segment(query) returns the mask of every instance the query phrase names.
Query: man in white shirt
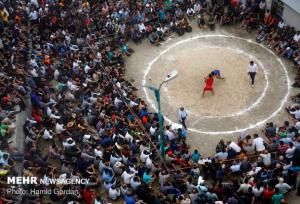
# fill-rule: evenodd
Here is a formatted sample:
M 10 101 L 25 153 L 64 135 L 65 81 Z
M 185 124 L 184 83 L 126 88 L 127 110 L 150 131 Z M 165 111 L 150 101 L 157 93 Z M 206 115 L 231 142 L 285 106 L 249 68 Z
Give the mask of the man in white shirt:
M 240 164 L 235 161 L 234 162 L 230 167 L 230 170 L 233 172 L 239 172 L 240 170 Z
M 278 188 L 280 193 L 285 194 L 291 189 L 291 186 L 288 184 L 284 182 L 284 179 L 280 177 L 278 180 L 280 182 L 274 187 Z
M 278 24 L 278 28 L 281 29 L 283 29 L 285 26 L 285 24 L 283 20 L 281 20 Z
M 117 188 L 113 185 L 109 190 L 109 196 L 112 200 L 116 200 L 120 195 L 121 197 L 121 192 L 119 188 Z
M 63 125 L 57 122 L 55 128 L 56 134 L 61 134 L 65 129 L 64 130 Z
M 200 13 L 202 8 L 200 3 L 196 2 L 194 5 L 194 9 L 193 9 L 196 14 L 199 14 Z
M 187 128 L 185 122 L 186 119 L 188 114 L 187 113 L 185 109 L 183 108 L 185 107 L 181 107 L 179 110 L 179 121 L 183 126 L 186 130 Z
M 191 7 L 189 8 L 188 8 L 186 12 L 189 17 L 191 17 L 195 15 L 195 12 L 193 8 Z
M 139 32 L 141 33 L 145 33 L 146 28 L 143 22 L 140 22 L 138 25 Z
M 125 184 L 129 185 L 131 180 L 134 176 L 134 173 L 132 172 L 128 169 L 124 171 L 121 176 L 122 177 Z
M 295 35 L 294 34 L 293 39 L 295 42 L 299 42 L 300 38 L 300 31 L 297 31 Z
M 290 111 L 290 114 L 294 115 L 294 116 L 297 120 L 300 119 L 300 110 L 297 106 L 296 108 L 292 108 Z
M 264 141 L 263 139 L 256 134 L 254 134 L 253 144 L 255 148 L 255 149 L 257 152 L 261 152 L 265 150 Z
M 151 136 L 152 136 L 156 133 L 157 129 L 156 124 L 152 124 L 149 131 Z
M 300 121 L 299 118 L 295 124 L 295 127 L 298 131 L 299 133 L 300 129 Z
M 226 160 L 228 158 L 228 154 L 225 149 L 225 148 L 220 152 L 216 153 L 215 156 L 219 161 Z
M 36 10 L 32 10 L 34 11 L 31 11 L 28 17 L 29 17 L 30 21 L 36 21 L 38 18 L 38 12 Z
M 242 185 L 241 183 L 239 189 L 237 190 L 238 194 L 239 192 L 246 193 L 248 192 L 249 187 L 250 187 L 252 186 L 248 183 L 248 179 L 246 179 L 244 183 L 243 181 Z
M 250 76 L 251 80 L 251 85 L 253 89 L 254 86 L 255 78 L 257 71 L 257 65 L 252 61 L 251 60 L 248 66 L 248 75 Z
M 271 165 L 271 155 L 266 149 L 263 154 L 262 152 L 260 155 L 262 158 L 264 165 L 267 167 Z
M 173 130 L 170 129 L 170 126 L 166 126 L 166 129 L 165 134 L 167 137 L 169 141 L 175 140 L 176 138 L 176 136 Z
M 291 161 L 292 157 L 293 159 L 294 153 L 296 148 L 294 146 L 292 142 L 289 143 L 289 147 L 287 150 L 286 149 L 285 156 L 288 161 Z
M 52 118 L 59 119 L 60 119 L 60 116 L 58 116 L 54 114 L 52 109 L 49 108 L 51 107 L 47 107 L 46 112 L 48 117 L 52 119 Z
M 50 131 L 49 131 L 46 129 L 45 129 L 43 134 L 43 138 L 46 140 L 54 138 L 53 137 L 50 133 Z

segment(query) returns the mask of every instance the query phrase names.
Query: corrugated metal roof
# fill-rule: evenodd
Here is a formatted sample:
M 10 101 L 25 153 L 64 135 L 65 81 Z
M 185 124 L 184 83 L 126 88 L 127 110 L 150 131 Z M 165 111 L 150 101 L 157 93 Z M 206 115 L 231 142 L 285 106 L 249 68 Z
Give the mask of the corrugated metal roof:
M 300 14 L 300 0 L 282 0 L 283 4 L 284 3 L 294 10 L 299 14 Z

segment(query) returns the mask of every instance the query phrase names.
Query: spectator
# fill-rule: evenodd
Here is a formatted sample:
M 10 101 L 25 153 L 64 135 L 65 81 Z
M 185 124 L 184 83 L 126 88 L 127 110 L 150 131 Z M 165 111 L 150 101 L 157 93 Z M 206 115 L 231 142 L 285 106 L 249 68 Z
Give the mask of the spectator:
M 260 137 L 259 138 L 258 134 L 254 134 L 253 144 L 255 148 L 255 149 L 257 152 L 261 152 L 265 150 L 264 140 Z

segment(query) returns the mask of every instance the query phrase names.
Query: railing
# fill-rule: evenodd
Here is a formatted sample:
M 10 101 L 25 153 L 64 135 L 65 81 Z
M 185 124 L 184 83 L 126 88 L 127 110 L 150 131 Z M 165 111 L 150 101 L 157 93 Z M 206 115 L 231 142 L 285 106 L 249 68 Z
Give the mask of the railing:
M 160 159 L 162 164 L 164 168 L 168 169 L 168 168 L 161 155 L 156 145 L 152 142 L 151 138 L 141 120 L 132 109 L 126 101 L 126 99 L 121 92 L 119 87 L 117 87 L 113 81 L 112 77 L 110 76 L 108 70 L 107 72 L 107 67 L 100 65 L 102 66 L 100 66 L 102 70 L 106 75 L 109 79 L 109 83 L 114 87 L 114 90 L 116 90 L 119 97 L 122 98 L 124 103 L 130 112 L 134 117 L 138 124 L 140 129 L 142 130 L 144 135 L 145 135 L 148 140 L 150 144 L 155 150 Z M 93 53 L 93 54 L 97 54 L 95 52 L 89 44 L 88 45 L 89 47 Z

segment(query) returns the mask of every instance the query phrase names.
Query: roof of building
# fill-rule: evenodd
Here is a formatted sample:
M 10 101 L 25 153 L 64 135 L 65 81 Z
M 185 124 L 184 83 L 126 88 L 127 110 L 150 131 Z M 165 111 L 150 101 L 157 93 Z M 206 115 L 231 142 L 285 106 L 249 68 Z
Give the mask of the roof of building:
M 284 3 L 294 10 L 299 14 L 300 14 L 300 0 L 282 0 L 283 4 Z

